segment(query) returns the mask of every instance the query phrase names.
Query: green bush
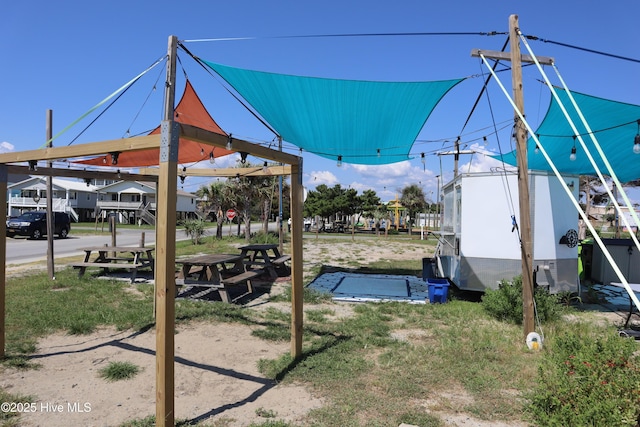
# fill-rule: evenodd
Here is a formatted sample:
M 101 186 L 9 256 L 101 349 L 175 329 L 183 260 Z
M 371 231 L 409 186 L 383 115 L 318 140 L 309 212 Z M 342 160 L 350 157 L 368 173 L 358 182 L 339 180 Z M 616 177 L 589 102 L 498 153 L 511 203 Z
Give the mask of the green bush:
M 266 233 L 261 230 L 252 235 L 250 241 L 253 244 L 279 244 L 279 238 L 278 234 L 274 232 L 270 232 Z
M 184 227 L 184 231 L 190 238 L 193 244 L 195 245 L 199 244 L 201 239 L 205 232 L 207 224 L 205 220 L 201 219 L 187 219 L 181 222 Z
M 640 426 L 640 357 L 637 352 L 637 345 L 632 339 L 621 338 L 613 333 L 594 338 L 580 334 L 578 328 L 555 338 L 552 344 L 546 347 L 539 369 L 537 385 L 529 398 L 528 412 L 537 426 Z
M 510 282 L 502 280 L 497 290 L 487 290 L 482 298 L 483 307 L 487 313 L 498 320 L 522 325 L 523 317 L 522 280 L 521 276 L 517 276 Z M 558 319 L 562 312 L 562 307 L 558 304 L 558 296 L 550 294 L 544 288 L 536 288 L 534 291 L 534 298 L 536 313 L 538 318 L 541 323 Z

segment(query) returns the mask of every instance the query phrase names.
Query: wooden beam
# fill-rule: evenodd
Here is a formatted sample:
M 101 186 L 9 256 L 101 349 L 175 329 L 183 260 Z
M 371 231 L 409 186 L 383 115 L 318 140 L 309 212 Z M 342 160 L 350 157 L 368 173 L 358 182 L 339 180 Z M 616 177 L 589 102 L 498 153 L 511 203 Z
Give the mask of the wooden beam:
M 119 177 L 116 171 L 88 170 L 84 170 L 61 168 L 55 168 L 39 167 L 34 171 L 30 170 L 27 166 L 11 165 L 7 165 L 8 173 L 17 174 L 39 176 L 67 177 L 71 178 L 92 179 L 100 178 L 101 179 L 131 181 L 148 181 L 157 182 L 158 178 L 157 168 L 155 174 L 137 174 L 121 171 Z
M 292 220 L 291 229 L 291 254 L 292 252 L 291 265 L 292 292 L 291 297 L 292 306 L 291 327 L 291 356 L 298 359 L 302 354 L 303 326 L 303 218 L 303 197 L 302 174 L 302 159 L 299 164 L 292 167 L 291 182 L 291 216 Z
M 277 166 L 269 166 L 265 172 L 262 167 L 248 168 L 200 168 L 202 169 L 187 168 L 185 172 L 180 166 L 178 170 L 178 175 L 202 177 L 234 177 L 239 174 L 242 176 L 279 176 L 283 175 L 287 176 L 291 174 L 291 168 L 289 165 Z M 158 168 L 140 168 L 139 173 L 146 175 L 158 175 Z
M 512 52 L 490 51 L 478 49 L 473 49 L 470 56 L 477 57 L 483 56 L 486 58 L 507 61 L 513 61 Z M 545 65 L 554 65 L 554 58 L 550 57 L 536 56 L 536 58 L 540 64 Z M 519 62 L 522 63 L 535 63 L 535 62 L 532 56 L 525 54 L 521 54 L 519 57 Z
M 156 324 L 156 427 L 173 427 L 175 423 L 175 351 L 174 344 L 175 322 L 175 289 L 176 218 L 177 166 L 179 143 L 179 133 L 177 123 L 173 121 L 175 97 L 176 63 L 177 37 L 170 35 L 168 45 L 168 55 L 165 94 L 164 119 L 161 125 L 162 144 L 160 148 L 159 175 L 157 189 L 156 261 L 155 266 Z
M 458 150 L 457 152 L 455 151 L 448 151 L 440 152 L 436 153 L 436 155 L 441 156 L 447 155 L 466 154 L 474 154 L 477 152 L 473 150 Z
M 9 163 L 26 162 L 32 160 L 53 160 L 74 158 L 97 155 L 106 153 L 132 151 L 154 148 L 160 147 L 160 135 L 149 135 L 99 142 L 95 142 L 63 147 L 55 147 L 0 154 L 0 163 Z
M 299 163 L 301 157 L 286 153 L 239 139 L 231 137 L 232 145 L 232 150 L 238 152 L 246 152 L 257 157 L 291 165 L 295 165 Z M 180 124 L 180 129 L 181 137 L 202 143 L 219 147 L 226 148 L 228 141 L 228 137 L 190 125 Z

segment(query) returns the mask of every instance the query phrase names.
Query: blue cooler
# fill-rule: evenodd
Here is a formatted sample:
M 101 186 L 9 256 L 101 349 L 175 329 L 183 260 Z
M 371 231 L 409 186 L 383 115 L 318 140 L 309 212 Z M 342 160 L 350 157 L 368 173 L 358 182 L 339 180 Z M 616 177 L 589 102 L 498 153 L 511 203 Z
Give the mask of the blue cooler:
M 429 300 L 431 304 L 438 303 L 446 303 L 448 298 L 448 293 L 449 283 L 447 279 L 437 278 L 427 278 L 428 292 Z

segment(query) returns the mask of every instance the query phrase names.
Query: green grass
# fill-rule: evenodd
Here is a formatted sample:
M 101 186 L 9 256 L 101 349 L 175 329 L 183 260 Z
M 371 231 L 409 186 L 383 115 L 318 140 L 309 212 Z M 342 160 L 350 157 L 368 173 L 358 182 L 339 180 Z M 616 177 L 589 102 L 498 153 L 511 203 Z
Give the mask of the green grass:
M 132 363 L 128 362 L 110 362 L 108 365 L 102 368 L 98 372 L 99 376 L 104 379 L 110 382 L 125 380 L 132 378 L 140 372 L 140 368 L 136 365 Z
M 21 425 L 19 417 L 20 412 L 17 407 L 15 408 L 10 407 L 5 410 L 0 411 L 0 425 L 3 427 L 17 427 Z M 34 397 L 15 394 L 12 394 L 0 389 L 0 404 L 31 404 L 35 402 Z
M 527 398 L 535 388 L 547 347 L 542 352 L 530 352 L 524 344 L 522 327 L 490 318 L 481 303 L 455 299 L 439 305 L 416 305 L 400 303 L 370 303 L 353 305 L 353 316 L 336 316 L 337 306 L 325 295 L 304 288 L 305 318 L 302 356 L 296 361 L 286 354 L 276 359 L 258 361 L 258 367 L 264 375 L 281 383 L 303 385 L 325 401 L 323 406 L 310 412 L 304 425 L 335 427 L 352 426 L 387 426 L 405 423 L 430 427 L 445 426 L 437 412 L 462 413 L 487 421 L 525 421 Z M 113 326 L 119 329 L 144 330 L 153 326 L 152 287 L 92 278 L 88 273 L 83 279 L 70 269 L 59 272 L 54 283 L 43 273 L 7 279 L 7 347 L 10 355 L 2 362 L 5 368 L 37 368 L 29 362 L 38 338 L 57 331 L 80 334 L 90 332 L 101 326 Z M 179 300 L 175 303 L 177 323 L 199 320 L 247 325 L 255 336 L 272 341 L 290 340 L 291 312 L 276 306 L 259 309 L 218 302 Z M 199 246 L 186 241 L 177 243 L 178 256 L 203 252 L 232 252 L 244 241 L 233 239 L 216 240 L 208 237 Z M 375 262 L 359 266 L 361 272 L 421 275 L 421 260 Z M 294 427 L 278 419 L 276 406 L 257 410 L 254 426 Z M 560 320 L 545 326 L 548 342 L 553 344 L 555 336 L 574 330 L 575 322 Z M 588 327 L 596 335 L 615 334 L 614 328 L 601 326 L 592 321 Z M 154 425 L 154 416 L 132 421 L 122 426 L 141 427 Z M 304 242 L 326 248 L 336 243 L 334 239 Z M 288 302 L 291 296 L 290 287 L 271 301 Z M 116 376 L 133 368 L 124 366 L 107 375 Z M 374 249 L 380 240 L 374 236 L 366 243 Z M 229 420 L 220 419 L 208 426 L 225 426 Z M 411 245 L 424 243 L 426 256 L 430 243 L 411 241 Z M 3 399 L 19 399 L 5 392 Z M 179 421 L 178 425 L 189 426 L 189 421 Z M 402 240 L 388 239 L 401 246 Z M 5 420 L 18 426 L 15 419 Z

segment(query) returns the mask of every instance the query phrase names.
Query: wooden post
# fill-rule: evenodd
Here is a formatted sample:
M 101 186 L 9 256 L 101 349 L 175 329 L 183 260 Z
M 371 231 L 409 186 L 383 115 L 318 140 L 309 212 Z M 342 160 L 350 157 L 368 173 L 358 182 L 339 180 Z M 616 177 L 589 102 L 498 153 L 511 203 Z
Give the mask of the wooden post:
M 527 142 L 528 135 L 526 129 L 516 112 L 515 117 L 516 153 L 518 169 L 518 181 L 520 222 L 519 226 L 521 243 L 523 300 L 523 323 L 525 336 L 534 331 L 533 276 L 532 240 L 531 233 L 530 202 L 528 178 Z M 525 117 L 520 46 L 518 31 L 518 15 L 510 15 L 509 22 L 510 44 L 512 68 L 512 87 L 515 105 L 520 112 Z
M 282 254 L 283 250 L 284 237 L 283 226 L 283 177 L 281 174 L 278 179 L 279 187 L 279 217 L 277 227 L 278 225 L 279 246 L 279 250 Z M 279 151 L 282 151 L 282 137 L 278 136 L 278 141 Z M 281 162 L 280 165 L 284 165 Z
M 292 293 L 291 346 L 291 353 L 292 357 L 297 358 L 301 356 L 302 352 L 303 324 L 303 234 L 303 223 L 302 219 L 303 211 L 302 161 L 302 157 L 298 165 L 292 165 L 291 176 L 291 202 L 290 200 L 292 221 L 291 230 L 291 238 L 292 256 L 291 260 L 292 268 L 291 276 L 292 282 Z
M 5 336 L 6 312 L 5 308 L 6 304 L 6 237 L 0 247 L 0 358 L 4 358 L 5 354 Z M 6 194 L 7 190 L 8 171 L 6 164 L 0 164 L 0 194 Z M 0 203 L 0 236 L 6 236 L 6 231 L 7 205 L 6 203 Z
M 116 217 L 117 213 L 113 214 L 115 215 L 109 215 L 108 219 L 109 225 L 109 229 L 111 233 L 111 246 L 115 247 L 116 245 L 117 247 L 117 236 L 116 238 L 117 232 Z M 113 256 L 116 257 L 115 253 Z
M 156 427 L 173 427 L 175 423 L 174 403 L 174 360 L 175 356 L 174 341 L 175 315 L 175 262 L 177 167 L 179 133 L 174 118 L 177 40 L 176 36 L 170 36 L 168 43 L 168 56 L 165 91 L 164 119 L 161 125 L 161 137 L 157 194 L 156 253 L 155 274 L 156 316 Z
M 46 202 L 47 228 L 47 267 L 48 275 L 51 280 L 55 279 L 54 250 L 55 215 L 53 211 L 53 193 L 52 176 L 48 174 L 46 188 L 47 196 Z M 46 110 L 46 135 L 47 147 L 52 147 L 52 110 Z M 52 169 L 53 161 L 48 161 L 47 166 Z

